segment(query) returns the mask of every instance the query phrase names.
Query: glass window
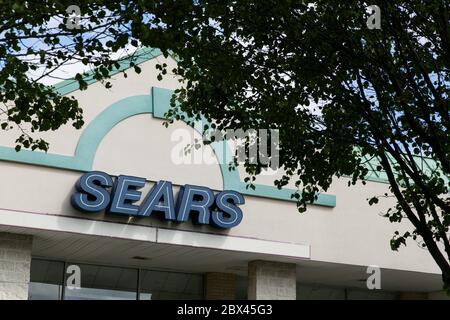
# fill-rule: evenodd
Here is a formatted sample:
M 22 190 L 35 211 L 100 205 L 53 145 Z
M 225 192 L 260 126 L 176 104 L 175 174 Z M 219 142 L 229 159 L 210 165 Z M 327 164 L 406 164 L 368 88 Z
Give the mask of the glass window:
M 390 292 L 378 290 L 372 290 L 355 288 L 337 287 L 333 287 L 324 285 L 316 284 L 303 284 L 297 283 L 297 300 L 310 300 L 314 299 L 321 300 L 372 300 L 370 299 L 380 300 L 384 299 L 388 300 L 392 300 L 397 298 L 397 294 L 394 292 Z
M 235 299 L 238 300 L 247 300 L 248 281 L 248 277 L 244 276 L 240 276 L 236 275 L 235 285 L 236 283 L 235 292 Z
M 80 268 L 81 274 L 81 284 L 80 288 L 72 288 L 68 286 L 65 287 L 64 298 L 66 300 L 135 300 L 137 296 L 137 281 L 138 273 L 136 269 L 132 269 L 115 267 L 91 265 L 79 264 L 73 264 Z M 66 278 L 70 276 L 70 274 L 66 274 Z M 69 263 L 65 266 L 70 267 Z
M 349 289 L 347 292 L 347 299 L 352 300 L 393 300 L 397 299 L 398 294 L 394 292 L 390 292 L 379 290 Z
M 192 300 L 203 299 L 203 279 L 202 275 L 171 272 L 140 270 L 140 294 L 139 296 L 140 300 L 158 300 L 162 299 L 173 300 L 181 299 Z
M 346 299 L 345 292 L 345 288 L 328 287 L 321 285 L 308 285 L 297 283 L 297 300 L 342 300 Z
M 32 259 L 29 292 L 29 300 L 56 300 L 60 299 L 71 300 L 136 300 L 138 293 L 138 280 L 140 291 L 139 298 L 143 300 L 172 299 L 187 299 L 192 300 L 203 299 L 203 276 L 199 274 L 142 270 L 131 268 L 126 268 L 75 263 L 68 263 L 36 259 Z M 78 281 L 74 276 L 79 270 Z
M 31 269 L 29 289 L 29 300 L 57 300 L 61 299 L 62 293 L 62 287 L 64 268 L 64 263 L 62 262 L 32 259 L 31 264 Z

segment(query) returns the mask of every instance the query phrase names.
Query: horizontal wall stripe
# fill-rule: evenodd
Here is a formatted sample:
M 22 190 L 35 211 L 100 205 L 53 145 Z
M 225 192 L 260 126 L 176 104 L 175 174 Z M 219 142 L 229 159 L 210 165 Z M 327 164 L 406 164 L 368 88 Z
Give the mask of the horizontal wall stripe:
M 119 224 L 112 222 L 96 220 L 91 220 L 75 218 L 70 217 L 0 209 L 0 226 L 6 226 L 12 228 L 22 228 L 58 232 L 66 232 L 85 235 L 106 237 L 119 239 L 123 239 L 178 246 L 180 245 L 208 249 L 218 249 L 237 252 L 243 252 L 268 255 L 289 257 L 297 259 L 310 259 L 310 246 L 305 244 L 282 242 L 233 236 L 231 235 L 221 235 L 190 231 L 169 229 L 146 226 L 141 226 L 129 224 Z

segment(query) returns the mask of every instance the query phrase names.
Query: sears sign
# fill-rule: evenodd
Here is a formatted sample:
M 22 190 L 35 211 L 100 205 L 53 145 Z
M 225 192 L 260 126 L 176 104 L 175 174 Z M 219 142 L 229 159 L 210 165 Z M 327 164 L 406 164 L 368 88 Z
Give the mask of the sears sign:
M 241 194 L 234 191 L 226 190 L 214 194 L 212 190 L 206 187 L 185 184 L 181 187 L 175 202 L 171 181 L 160 181 L 156 183 L 145 197 L 139 206 L 135 204 L 142 196 L 140 189 L 145 186 L 146 178 L 122 175 L 114 179 L 105 172 L 93 171 L 81 176 L 76 184 L 76 191 L 71 198 L 71 205 L 78 210 L 90 213 L 100 212 L 106 209 L 106 213 L 143 217 L 154 215 L 159 215 L 163 220 L 181 222 L 185 222 L 189 219 L 198 224 L 204 225 L 208 224 L 218 228 L 231 228 L 237 226 L 241 221 L 243 216 L 242 211 L 238 206 L 244 204 L 245 200 Z

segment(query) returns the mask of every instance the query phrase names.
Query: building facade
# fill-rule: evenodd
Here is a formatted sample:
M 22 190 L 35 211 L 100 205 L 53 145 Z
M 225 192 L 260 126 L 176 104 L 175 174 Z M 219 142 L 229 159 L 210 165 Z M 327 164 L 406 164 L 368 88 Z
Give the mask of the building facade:
M 88 90 L 79 91 L 75 82 L 65 81 L 55 86 L 61 93 L 76 97 L 84 110 L 85 124 L 79 131 L 68 125 L 57 131 L 39 134 L 51 144 L 48 153 L 26 150 L 14 151 L 18 131 L 10 130 L 0 136 L 0 299 L 334 299 L 363 299 L 444 298 L 439 270 L 428 253 L 413 242 L 397 252 L 390 251 L 389 242 L 394 232 L 411 228 L 407 221 L 395 226 L 381 216 L 395 201 L 389 198 L 376 206 L 368 206 L 367 198 L 388 192 L 388 185 L 378 176 L 349 188 L 345 178 L 336 179 L 331 188 L 300 214 L 290 196 L 295 188 L 293 184 L 280 191 L 272 185 L 279 173 L 257 176 L 256 189 L 246 188 L 244 169 L 228 170 L 229 145 L 220 142 L 184 153 L 184 145 L 201 138 L 196 125 L 193 129 L 181 120 L 166 127 L 162 125 L 172 92 L 179 84 L 178 79 L 167 77 L 158 82 L 155 64 L 165 62 L 171 70 L 176 62 L 159 54 L 158 49 L 142 51 L 138 62 L 143 70 L 139 75 L 130 70 L 126 79 L 120 72 L 113 75 L 110 89 L 90 79 Z M 218 207 L 221 199 L 231 199 L 234 194 L 242 195 L 243 201 L 222 202 L 231 214 L 243 213 L 230 228 L 219 223 L 230 223 L 230 215 L 211 215 L 202 220 L 202 209 L 196 208 L 195 195 L 189 200 L 189 191 L 210 194 Z M 110 198 L 108 203 L 97 203 L 103 210 L 89 211 L 89 207 L 77 206 L 73 199 L 77 196 L 89 205 L 103 197 Z M 379 270 L 380 288 L 371 290 L 367 286 L 370 270 Z M 131 213 L 136 208 L 142 208 L 145 201 L 154 210 L 156 205 L 161 210 L 148 216 Z M 173 195 L 177 208 L 167 209 L 157 199 L 165 201 Z M 171 213 L 181 210 L 185 204 L 185 219 L 172 218 Z M 158 199 L 157 190 L 167 194 Z M 104 178 L 95 181 L 95 173 Z M 97 190 L 86 193 L 90 187 Z

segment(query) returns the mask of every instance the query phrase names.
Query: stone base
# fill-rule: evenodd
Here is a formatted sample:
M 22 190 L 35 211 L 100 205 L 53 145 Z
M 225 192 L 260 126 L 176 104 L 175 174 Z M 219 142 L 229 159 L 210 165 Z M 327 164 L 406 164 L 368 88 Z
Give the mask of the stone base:
M 296 300 L 296 264 L 265 261 L 253 261 L 249 263 L 248 272 L 248 278 L 249 282 L 248 287 L 248 300 Z
M 0 300 L 24 300 L 28 299 L 28 289 L 30 278 L 31 256 L 32 240 L 32 236 L 8 233 L 0 233 Z

